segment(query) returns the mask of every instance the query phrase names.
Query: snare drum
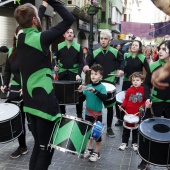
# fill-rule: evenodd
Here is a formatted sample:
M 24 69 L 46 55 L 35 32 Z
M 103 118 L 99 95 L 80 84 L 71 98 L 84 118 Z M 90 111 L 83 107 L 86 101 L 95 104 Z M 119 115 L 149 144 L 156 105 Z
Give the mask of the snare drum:
M 126 91 L 122 91 L 116 94 L 116 115 L 117 119 L 118 119 L 122 121 L 123 121 L 124 113 L 122 110 L 121 112 L 118 106 L 119 104 L 120 106 L 123 102 L 125 98 Z
M 124 119 L 123 126 L 128 129 L 133 130 L 133 129 L 137 129 L 139 124 L 138 121 L 139 123 L 139 117 L 132 114 L 126 114 L 124 117 Z
M 19 107 L 14 104 L 8 103 L 1 103 L 0 106 L 0 143 L 6 143 L 11 141 L 15 139 L 23 132 L 22 121 L 22 120 Z
M 103 124 L 99 121 L 98 121 L 94 123 L 93 126 L 91 136 L 92 139 L 97 140 L 99 139 L 104 129 L 104 124 Z
M 102 82 L 102 84 L 106 87 L 107 95 L 107 100 L 105 101 L 110 101 L 114 99 L 115 97 L 116 90 L 115 86 L 109 83 Z
M 53 81 L 54 91 L 56 97 L 60 105 L 74 104 L 78 104 L 79 100 L 79 91 L 78 93 L 77 88 L 79 87 L 80 83 L 77 81 L 66 81 L 60 80 L 62 81 Z
M 170 165 L 170 121 L 169 119 L 161 118 L 149 118 L 151 119 L 147 119 L 142 122 L 139 127 L 138 142 L 138 153 L 141 158 L 147 162 L 154 165 L 160 166 L 164 166 L 169 167 Z
M 60 151 L 77 154 L 83 153 L 85 151 L 87 143 L 91 134 L 92 126 L 91 122 L 85 121 L 82 120 L 73 116 L 66 115 L 62 115 L 60 122 L 57 124 L 52 135 L 52 138 L 51 147 L 56 149 Z

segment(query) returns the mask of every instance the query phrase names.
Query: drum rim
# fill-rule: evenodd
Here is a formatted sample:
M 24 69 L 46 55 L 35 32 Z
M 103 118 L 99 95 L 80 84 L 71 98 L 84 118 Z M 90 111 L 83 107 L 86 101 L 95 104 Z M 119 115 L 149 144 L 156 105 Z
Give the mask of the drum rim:
M 120 100 L 118 100 L 118 95 L 122 93 L 126 94 L 126 91 L 120 91 L 122 92 L 118 92 L 116 95 L 116 102 L 122 103 L 123 101 L 120 102 Z
M 8 105 L 6 104 L 12 105 L 18 108 L 18 112 L 13 116 L 7 119 L 2 121 L 0 119 L 0 123 L 6 122 L 16 117 L 16 115 L 17 117 L 19 113 L 20 115 L 20 110 L 19 106 L 15 105 L 17 104 L 9 103 L 0 103 L 0 105 L 3 104 Z
M 68 115 L 62 114 L 61 119 L 63 117 L 68 118 L 72 120 L 76 120 L 83 123 L 86 122 L 86 124 L 93 126 L 93 125 L 90 121 L 84 120 L 80 118 L 70 115 Z
M 139 123 L 139 117 L 135 115 L 131 114 L 127 114 L 129 115 L 125 114 L 123 118 L 125 122 L 132 124 Z M 138 121 L 136 122 L 130 122 L 124 119 L 126 117 L 131 117 L 129 116 L 133 116 L 133 117 L 138 119 Z
M 170 121 L 168 120 L 170 119 L 164 118 L 157 117 L 153 118 L 150 118 L 146 119 L 140 123 L 139 129 L 139 133 L 143 134 L 143 136 L 147 138 L 148 139 L 153 139 L 151 141 L 162 143 L 165 143 L 170 142 L 170 140 L 166 140 L 162 141 L 151 138 L 150 138 L 147 136 L 141 131 L 141 127 L 143 122 L 151 119 L 159 119 L 160 120 L 161 119 Z
M 113 84 L 105 82 L 100 82 L 106 87 L 104 84 L 107 84 L 113 86 L 115 88 L 111 91 L 107 91 L 107 88 L 106 91 L 112 93 L 110 92 L 115 92 L 116 90 L 116 86 L 113 85 Z
M 65 80 L 53 80 L 54 85 L 55 84 L 80 84 L 80 82 L 79 81 L 75 81 Z M 56 83 L 56 82 L 57 82 L 58 83 Z
M 142 157 L 140 153 L 139 152 L 139 148 L 137 151 L 140 158 L 147 162 L 147 163 L 151 163 L 149 164 L 161 167 L 166 167 L 170 166 L 170 164 L 164 165 L 157 164 L 149 162 L 149 161 Z M 139 146 L 139 139 L 138 141 L 138 148 Z

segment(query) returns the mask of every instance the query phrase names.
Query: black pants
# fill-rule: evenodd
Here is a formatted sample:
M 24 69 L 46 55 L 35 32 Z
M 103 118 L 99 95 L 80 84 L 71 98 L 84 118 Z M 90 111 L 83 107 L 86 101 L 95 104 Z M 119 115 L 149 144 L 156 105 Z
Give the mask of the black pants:
M 49 147 L 48 146 L 52 131 L 54 127 L 55 121 L 49 121 L 33 115 L 28 114 L 31 122 L 31 129 L 34 139 L 34 145 L 32 153 L 29 164 L 29 170 L 48 170 L 48 168 L 51 163 L 52 158 L 54 151 L 54 150 Z
M 130 134 L 131 130 L 124 127 L 123 128 L 122 141 L 122 143 L 127 143 L 127 145 L 130 137 Z M 133 129 L 132 132 L 132 144 L 137 143 L 138 135 L 138 129 Z
M 122 90 L 122 91 L 126 91 L 130 86 L 131 88 L 132 83 L 129 81 L 123 81 Z
M 113 106 L 108 108 L 107 109 L 107 128 L 111 128 L 113 119 L 113 114 L 114 116 L 113 111 Z

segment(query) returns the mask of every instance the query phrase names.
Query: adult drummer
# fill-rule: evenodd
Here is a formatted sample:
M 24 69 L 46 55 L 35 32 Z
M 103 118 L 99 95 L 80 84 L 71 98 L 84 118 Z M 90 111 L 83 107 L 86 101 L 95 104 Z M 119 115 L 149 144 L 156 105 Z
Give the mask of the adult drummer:
M 122 76 L 124 73 L 124 62 L 118 54 L 118 50 L 111 47 L 110 44 L 110 43 L 112 36 L 111 32 L 108 30 L 102 30 L 100 34 L 100 41 L 101 47 L 93 51 L 93 53 L 89 58 L 87 61 L 88 65 L 91 67 L 93 63 L 99 64 L 103 67 L 104 73 L 102 81 L 107 82 L 113 84 L 115 83 L 115 76 L 113 76 L 113 75 Z M 109 101 L 104 102 L 104 104 L 107 109 L 107 135 L 110 137 L 115 137 L 115 135 L 111 127 L 112 127 L 113 115 L 113 106 L 115 105 L 116 101 L 115 97 L 111 102 Z M 117 71 L 117 62 L 119 63 L 119 67 Z M 114 74 L 112 75 L 110 76 L 109 74 Z
M 45 31 L 41 32 L 41 26 L 40 19 L 36 7 L 29 3 L 24 4 L 19 6 L 15 9 L 14 16 L 19 25 L 22 27 L 23 32 L 19 34 L 17 44 L 17 56 L 19 59 L 19 66 L 21 74 L 22 85 L 24 104 L 24 111 L 28 113 L 31 121 L 31 129 L 34 139 L 34 145 L 30 160 L 29 166 L 29 170 L 47 170 L 51 162 L 54 150 L 48 147 L 49 142 L 57 117 L 59 117 L 60 109 L 55 96 L 53 88 L 52 79 L 51 62 L 49 46 L 67 30 L 72 25 L 75 20 L 74 16 L 59 2 L 54 0 L 48 0 L 48 4 L 46 1 L 42 1 L 42 4 L 39 9 L 39 13 L 41 13 L 42 18 L 44 14 L 49 3 L 62 18 L 62 21 L 50 29 Z
M 146 107 L 152 107 L 153 116 L 157 117 L 161 117 L 164 116 L 164 117 L 169 119 L 170 117 L 170 96 L 167 94 L 170 94 L 170 89 L 169 85 L 168 87 L 164 89 L 160 89 L 156 87 L 153 87 L 152 83 L 151 85 L 151 79 L 152 75 L 157 69 L 162 68 L 165 64 L 169 62 L 170 58 L 170 41 L 163 41 L 158 48 L 158 53 L 159 57 L 158 61 L 154 62 L 149 65 L 149 69 L 146 75 L 146 78 L 144 82 L 145 95 L 146 99 Z M 143 170 L 141 169 L 144 168 L 148 165 L 146 162 L 142 161 L 140 165 L 138 167 L 139 170 Z
M 73 29 L 69 28 L 64 34 L 65 41 L 59 44 L 58 43 L 57 49 L 55 54 L 58 65 L 54 68 L 58 67 L 59 69 L 58 80 L 74 81 L 78 81 L 81 79 L 81 75 L 83 68 L 85 64 L 83 55 L 83 51 L 81 45 L 75 42 L 74 43 L 73 37 L 74 39 L 74 34 Z M 78 118 L 82 118 L 83 101 L 79 101 L 79 104 L 76 104 L 76 110 L 77 116 Z M 66 113 L 65 106 L 66 105 L 60 105 L 61 113 L 64 114 Z

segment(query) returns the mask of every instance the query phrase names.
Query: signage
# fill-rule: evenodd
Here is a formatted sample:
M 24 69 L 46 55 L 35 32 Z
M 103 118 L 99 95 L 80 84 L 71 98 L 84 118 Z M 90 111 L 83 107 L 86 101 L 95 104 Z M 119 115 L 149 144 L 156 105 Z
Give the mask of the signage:
M 79 19 L 78 24 L 78 28 L 86 31 L 90 31 L 90 23 L 84 21 Z M 93 25 L 93 32 L 96 32 L 97 30 L 97 25 Z

